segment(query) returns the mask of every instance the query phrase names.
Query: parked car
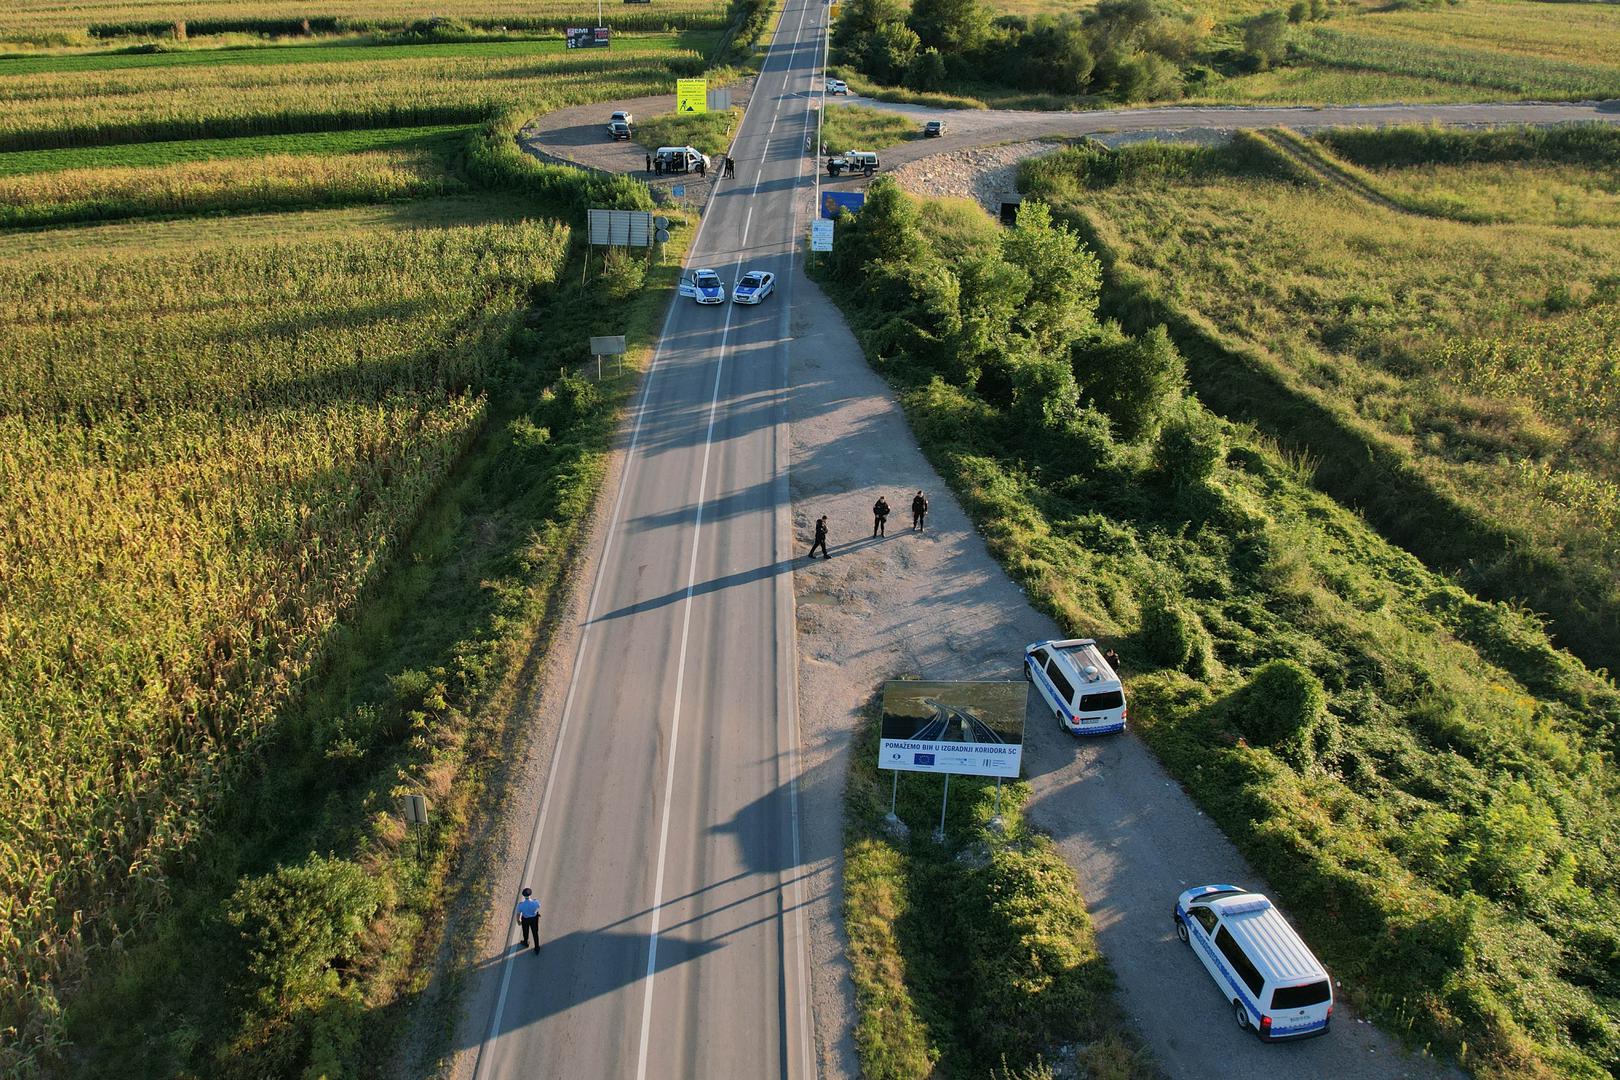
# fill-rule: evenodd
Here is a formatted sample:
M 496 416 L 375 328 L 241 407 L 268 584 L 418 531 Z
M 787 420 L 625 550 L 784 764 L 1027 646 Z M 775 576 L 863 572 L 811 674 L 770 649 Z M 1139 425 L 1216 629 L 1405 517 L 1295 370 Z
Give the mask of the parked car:
M 607 126 L 607 130 L 611 137 L 616 140 L 629 140 L 632 136 L 632 131 L 630 125 L 624 122 L 615 120 L 610 122 Z
M 1231 1006 L 1236 1024 L 1268 1042 L 1324 1035 L 1329 1029 L 1334 1004 L 1331 978 L 1284 917 L 1266 897 L 1227 883 L 1195 887 L 1179 894 L 1173 914 L 1178 938 L 1189 944 Z
M 1024 659 L 1025 678 L 1034 684 L 1064 730 L 1079 735 L 1097 735 L 1123 731 L 1127 724 L 1128 708 L 1120 679 L 1093 639 L 1039 641 L 1026 647 Z
M 838 95 L 848 95 L 849 91 L 846 82 L 840 79 L 829 79 L 826 83 L 826 91 L 831 94 Z
M 610 118 L 610 122 L 621 122 L 627 125 L 633 125 L 633 118 L 630 112 L 621 110 L 613 112 Z
M 940 120 L 931 120 L 926 123 L 923 131 L 924 137 L 939 137 L 943 135 L 946 126 L 944 121 Z
M 699 305 L 717 305 L 723 303 L 726 297 L 725 286 L 714 270 L 705 268 L 693 271 L 689 277 L 683 278 L 678 287 L 679 295 L 693 298 Z
M 869 176 L 876 172 L 880 166 L 879 156 L 874 152 L 864 151 L 848 151 L 843 154 L 830 157 L 827 162 L 827 169 L 830 176 L 837 177 L 843 172 L 863 172 Z
M 732 299 L 735 304 L 757 304 L 774 290 L 774 275 L 770 272 L 751 270 L 744 274 L 733 289 Z

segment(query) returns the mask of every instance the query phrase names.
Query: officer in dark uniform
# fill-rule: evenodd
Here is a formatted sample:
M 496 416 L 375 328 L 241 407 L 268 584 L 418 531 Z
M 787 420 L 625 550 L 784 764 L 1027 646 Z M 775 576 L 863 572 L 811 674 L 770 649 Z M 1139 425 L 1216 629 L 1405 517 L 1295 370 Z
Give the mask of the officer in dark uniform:
M 886 536 L 886 519 L 891 511 L 885 497 L 881 496 L 873 506 L 874 524 L 873 537 Z
M 828 531 L 826 514 L 816 520 L 814 539 L 808 557 L 813 558 L 818 547 L 822 552 L 824 559 L 831 559 L 827 549 L 827 539 Z
M 913 521 L 913 531 L 922 531 L 929 505 L 923 491 L 919 490 L 914 497 L 911 504 L 914 522 Z

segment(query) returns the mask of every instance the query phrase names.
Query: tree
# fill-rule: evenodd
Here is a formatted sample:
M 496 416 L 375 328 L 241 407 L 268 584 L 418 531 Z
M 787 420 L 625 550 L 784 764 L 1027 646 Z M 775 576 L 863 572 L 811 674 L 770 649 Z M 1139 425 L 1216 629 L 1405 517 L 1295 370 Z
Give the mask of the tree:
M 1248 20 L 1243 26 L 1244 51 L 1247 58 L 1257 69 L 1264 69 L 1285 59 L 1287 50 L 1287 16 L 1281 11 L 1268 11 Z
M 1023 305 L 1031 287 L 1030 275 L 1006 261 L 997 254 L 969 258 L 958 265 L 961 316 L 957 338 L 953 343 L 954 367 L 953 379 L 959 386 L 970 387 L 976 385 L 987 357 L 1005 355 L 1012 346 L 1012 325 L 1015 314 Z
M 1076 342 L 1071 355 L 1076 375 L 1088 399 L 1110 419 L 1119 438 L 1132 442 L 1155 435 L 1168 407 L 1181 396 L 1185 381 L 1185 363 L 1162 324 L 1136 338 L 1127 337 L 1112 323 L 1098 338 Z
M 990 35 L 990 17 L 988 11 L 975 0 L 914 0 L 908 23 L 923 45 L 947 53 L 963 54 L 977 49 Z
M 1067 227 L 1052 221 L 1049 209 L 1038 201 L 1025 201 L 1019 208 L 1017 224 L 1003 234 L 1002 257 L 1028 274 L 1031 284 L 1024 306 L 1014 315 L 1013 328 L 1031 339 L 1039 351 L 1055 355 L 1066 352 L 1071 342 L 1088 330 L 1094 323 L 1101 272 L 1096 259 Z
M 946 85 L 946 70 L 944 60 L 937 49 L 929 47 L 916 54 L 906 72 L 903 81 L 905 86 L 911 89 L 924 92 L 938 91 Z
M 885 83 L 894 84 L 902 80 L 919 48 L 918 36 L 903 23 L 893 22 L 880 25 L 866 38 L 858 62 L 859 66 L 873 78 Z
M 928 250 L 921 228 L 921 217 L 917 204 L 903 192 L 890 176 L 882 176 L 875 179 L 868 190 L 866 201 L 860 213 L 846 222 L 841 222 L 835 242 L 836 254 L 848 252 L 855 261 L 838 265 L 841 276 L 854 276 L 866 262 L 880 260 L 899 265 L 921 262 Z
M 857 51 L 857 42 L 864 46 L 865 40 L 881 26 L 896 23 L 904 23 L 907 15 L 907 8 L 904 0 L 846 0 L 841 6 L 840 15 L 834 26 L 832 43 L 835 48 L 853 53 Z
M 1082 22 L 1072 14 L 1060 17 L 1042 16 L 1036 19 L 1032 27 L 1018 38 L 1013 61 L 1014 77 L 1022 87 L 1064 94 L 1083 93 L 1095 65 Z
M 1225 458 L 1226 450 L 1224 434 L 1218 421 L 1206 411 L 1185 406 L 1179 415 L 1164 425 L 1155 448 L 1154 468 L 1179 491 L 1197 489 L 1209 481 Z

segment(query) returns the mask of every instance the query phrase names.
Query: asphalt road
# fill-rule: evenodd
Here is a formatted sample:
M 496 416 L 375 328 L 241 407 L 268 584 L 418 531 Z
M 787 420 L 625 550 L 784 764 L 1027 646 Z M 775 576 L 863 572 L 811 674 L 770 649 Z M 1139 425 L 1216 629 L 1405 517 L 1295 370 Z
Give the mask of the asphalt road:
M 774 271 L 780 282 L 775 295 L 756 307 L 674 302 L 638 404 L 523 876 L 542 903 L 540 953 L 523 952 L 514 923 L 505 952 L 484 967 L 497 984 L 476 1053 L 475 1077 L 810 1077 L 815 1072 L 798 835 L 796 677 L 787 486 L 786 353 L 796 240 L 807 227 L 795 218 L 795 191 L 808 182 L 815 162 L 804 154 L 810 87 L 820 54 L 825 7 L 816 0 L 788 0 L 734 147 L 738 176 L 720 183 L 689 256 L 689 267 L 713 267 L 729 287 L 747 268 Z

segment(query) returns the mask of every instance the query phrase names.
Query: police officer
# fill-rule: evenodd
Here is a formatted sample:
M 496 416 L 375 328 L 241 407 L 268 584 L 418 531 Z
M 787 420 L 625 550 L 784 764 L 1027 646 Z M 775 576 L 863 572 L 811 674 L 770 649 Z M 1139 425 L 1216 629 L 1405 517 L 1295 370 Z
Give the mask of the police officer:
M 538 928 L 540 908 L 540 902 L 533 898 L 531 889 L 526 887 L 522 889 L 522 898 L 517 905 L 517 913 L 521 924 L 523 944 L 527 947 L 531 942 L 534 953 L 540 952 L 540 942 Z
M 885 497 L 880 496 L 873 508 L 874 520 L 873 537 L 886 536 L 886 520 L 891 510 Z
M 814 539 L 808 555 L 809 558 L 814 558 L 815 553 L 818 548 L 822 551 L 824 559 L 830 559 L 827 549 L 827 537 L 828 533 L 827 516 L 823 515 L 816 520 Z
M 913 531 L 923 531 L 926 516 L 929 506 L 928 502 L 922 490 L 918 490 L 912 501 L 911 506 L 913 517 Z

